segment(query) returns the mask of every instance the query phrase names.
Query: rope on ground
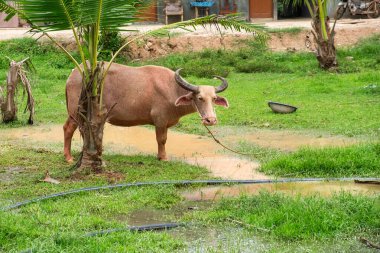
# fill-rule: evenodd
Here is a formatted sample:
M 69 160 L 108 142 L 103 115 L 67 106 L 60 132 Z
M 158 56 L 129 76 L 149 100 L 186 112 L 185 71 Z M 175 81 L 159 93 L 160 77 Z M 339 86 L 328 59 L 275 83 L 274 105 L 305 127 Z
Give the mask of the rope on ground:
M 254 154 L 243 153 L 232 149 L 226 146 L 218 140 L 208 127 L 205 124 L 204 126 L 207 130 L 214 140 L 214 141 L 220 145 L 224 148 L 232 152 L 240 155 L 249 156 L 253 156 Z

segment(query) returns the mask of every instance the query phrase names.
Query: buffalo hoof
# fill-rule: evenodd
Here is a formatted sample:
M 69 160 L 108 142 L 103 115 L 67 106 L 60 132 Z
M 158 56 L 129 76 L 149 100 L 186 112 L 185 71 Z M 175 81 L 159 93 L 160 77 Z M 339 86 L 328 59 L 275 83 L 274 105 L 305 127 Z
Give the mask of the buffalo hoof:
M 71 164 L 75 161 L 74 160 L 73 158 L 70 158 L 66 159 L 66 162 L 70 164 Z
M 158 160 L 161 161 L 168 161 L 168 158 L 166 157 L 158 157 Z

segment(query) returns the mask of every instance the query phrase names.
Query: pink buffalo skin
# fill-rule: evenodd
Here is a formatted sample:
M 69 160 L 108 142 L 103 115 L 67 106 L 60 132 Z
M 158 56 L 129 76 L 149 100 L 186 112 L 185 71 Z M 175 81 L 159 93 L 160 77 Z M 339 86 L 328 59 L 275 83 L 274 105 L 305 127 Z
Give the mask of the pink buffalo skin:
M 225 98 L 218 96 L 216 88 L 212 86 L 193 86 L 198 88 L 196 92 L 187 90 L 178 84 L 175 77 L 175 72 L 167 68 L 156 66 L 130 67 L 113 63 L 106 77 L 104 89 L 104 104 L 107 110 L 111 110 L 107 120 L 110 124 L 118 126 L 154 125 L 156 133 L 156 138 L 158 146 L 158 154 L 157 156 L 159 160 L 167 160 L 165 148 L 167 137 L 167 129 L 176 124 L 182 116 L 199 111 L 202 123 L 206 125 L 216 125 L 217 119 L 213 104 L 228 107 L 228 102 Z M 74 69 L 68 79 L 66 86 L 66 93 L 67 109 L 69 115 L 63 127 L 64 131 L 64 154 L 66 161 L 72 162 L 73 158 L 71 154 L 71 143 L 73 135 L 77 127 L 75 120 L 80 92 L 81 92 L 81 76 L 78 70 Z

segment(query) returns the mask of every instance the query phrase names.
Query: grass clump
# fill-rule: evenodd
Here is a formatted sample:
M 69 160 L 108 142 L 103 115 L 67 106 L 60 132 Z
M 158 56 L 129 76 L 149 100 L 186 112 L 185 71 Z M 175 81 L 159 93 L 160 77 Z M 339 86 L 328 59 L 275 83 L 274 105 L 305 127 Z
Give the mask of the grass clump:
M 117 182 L 123 183 L 132 182 L 151 181 L 205 179 L 210 178 L 207 169 L 180 162 L 168 162 L 162 163 L 152 156 L 144 156 L 140 155 L 132 156 L 114 155 L 108 154 L 104 155 L 104 160 L 108 164 L 103 174 L 95 175 L 91 175 L 77 178 L 72 176 L 71 166 L 64 160 L 62 154 L 40 148 L 36 149 L 30 149 L 12 145 L 2 145 L 0 149 L 0 206 L 4 205 L 27 198 L 44 195 L 49 193 L 90 186 L 105 185 Z M 51 176 L 62 182 L 58 185 L 39 183 L 48 169 Z
M 347 193 L 340 193 L 335 195 L 330 198 L 324 198 L 317 196 L 298 196 L 294 197 L 281 194 L 272 194 L 263 192 L 256 196 L 243 196 L 237 199 L 224 199 L 219 203 L 212 210 L 199 212 L 194 215 L 196 219 L 200 220 L 206 223 L 215 222 L 219 222 L 228 223 L 232 220 L 246 224 L 245 228 L 256 230 L 261 234 L 265 233 L 272 237 L 286 241 L 320 240 L 337 237 L 354 237 L 360 234 L 374 235 L 380 226 L 380 218 L 378 214 L 380 210 L 380 199 L 377 197 L 355 196 Z
M 261 171 L 268 174 L 283 177 L 283 176 L 302 177 L 380 177 L 380 144 L 365 144 L 346 147 L 335 147 L 319 149 L 303 148 L 291 154 L 282 154 L 262 165 Z

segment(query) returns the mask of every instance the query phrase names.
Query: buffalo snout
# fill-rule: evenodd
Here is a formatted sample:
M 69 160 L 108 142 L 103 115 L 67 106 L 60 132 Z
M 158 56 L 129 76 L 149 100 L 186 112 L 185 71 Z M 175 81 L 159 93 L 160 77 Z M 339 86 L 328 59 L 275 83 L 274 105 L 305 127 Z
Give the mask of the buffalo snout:
M 211 126 L 217 124 L 217 120 L 216 117 L 210 117 L 202 119 L 202 123 L 207 126 Z

